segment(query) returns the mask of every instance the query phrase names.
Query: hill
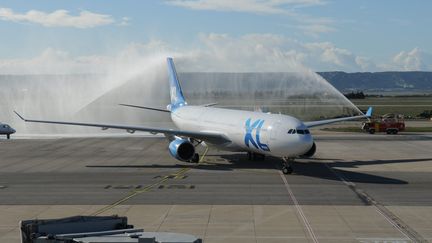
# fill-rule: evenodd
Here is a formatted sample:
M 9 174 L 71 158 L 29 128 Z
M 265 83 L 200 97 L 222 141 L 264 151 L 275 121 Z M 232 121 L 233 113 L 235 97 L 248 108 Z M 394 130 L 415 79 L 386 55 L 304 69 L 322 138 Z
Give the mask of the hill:
M 349 73 L 343 72 L 317 72 L 319 74 L 339 90 L 345 92 L 354 90 L 371 91 L 400 92 L 432 91 L 432 72 L 412 71 L 414 72 L 377 72 L 373 73 L 369 72 Z

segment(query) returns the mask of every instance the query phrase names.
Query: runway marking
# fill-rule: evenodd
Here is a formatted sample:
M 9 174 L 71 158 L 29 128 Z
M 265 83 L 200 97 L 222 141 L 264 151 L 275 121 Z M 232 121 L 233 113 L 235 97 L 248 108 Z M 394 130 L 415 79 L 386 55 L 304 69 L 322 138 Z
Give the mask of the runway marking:
M 156 182 L 141 189 L 136 189 L 131 191 L 129 194 L 115 202 L 100 209 L 89 215 L 93 216 L 96 216 L 101 214 L 121 204 L 138 195 L 142 193 L 147 192 L 156 187 L 159 186 L 167 181 L 172 177 L 169 176 L 173 176 L 172 178 L 180 178 L 183 174 L 187 172 L 195 166 L 191 167 L 186 167 L 179 170 L 178 171 L 167 176 L 162 177 L 162 179 Z M 197 164 L 198 165 L 202 163 L 209 149 L 206 146 L 206 149 Z
M 298 214 L 301 218 L 305 227 L 306 227 L 310 237 L 314 243 L 318 243 L 319 242 L 308 220 L 303 211 L 289 185 L 287 180 L 286 179 L 284 174 L 280 171 L 279 172 L 279 173 L 291 198 L 298 213 Z
M 175 184 L 171 184 L 169 185 L 159 185 L 158 189 L 195 189 L 195 185 L 191 185 Z
M 324 163 L 327 168 L 335 175 L 356 194 L 361 200 L 366 202 L 370 205 L 373 206 L 378 213 L 404 236 L 408 239 L 412 240 L 414 242 L 428 242 L 422 236 L 389 210 L 385 206 L 378 202 L 372 197 L 364 191 L 357 188 L 356 184 L 350 181 L 342 174 L 337 172 L 331 167 L 326 163 Z
M 407 243 L 409 242 L 405 239 L 393 238 L 357 238 L 357 240 L 361 243 L 384 243 L 388 242 L 395 243 Z

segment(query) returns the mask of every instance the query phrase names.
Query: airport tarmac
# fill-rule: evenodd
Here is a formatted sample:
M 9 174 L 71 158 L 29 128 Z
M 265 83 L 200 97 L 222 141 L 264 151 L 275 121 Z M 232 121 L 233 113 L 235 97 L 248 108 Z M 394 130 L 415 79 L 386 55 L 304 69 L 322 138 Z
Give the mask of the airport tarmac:
M 166 149 L 167 143 L 164 138 L 135 135 L 110 137 L 36 138 L 17 138 L 9 140 L 0 139 L 0 242 L 19 242 L 18 222 L 23 219 L 64 217 L 75 215 L 107 215 L 116 214 L 128 217 L 130 223 L 147 231 L 167 231 L 193 234 L 202 238 L 206 242 L 409 242 L 432 241 L 432 134 L 381 135 L 333 133 L 315 131 L 318 151 L 314 158 L 296 160 L 294 175 L 284 175 L 279 172 L 280 162 L 277 158 L 268 158 L 264 161 L 247 161 L 246 155 L 210 149 L 199 165 L 183 163 L 171 158 Z

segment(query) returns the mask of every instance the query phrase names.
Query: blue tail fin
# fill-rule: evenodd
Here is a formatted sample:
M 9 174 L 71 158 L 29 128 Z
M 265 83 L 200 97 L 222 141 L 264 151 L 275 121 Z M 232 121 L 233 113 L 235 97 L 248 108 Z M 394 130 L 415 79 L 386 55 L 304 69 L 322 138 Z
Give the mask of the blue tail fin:
M 172 58 L 168 57 L 170 58 L 167 58 L 168 70 L 169 79 L 170 87 L 170 97 L 171 99 L 170 110 L 173 111 L 179 107 L 187 105 L 187 103 L 184 98 L 180 84 L 178 80 L 177 74 L 174 63 Z
M 372 116 L 373 108 L 374 107 L 369 107 L 365 115 L 366 115 L 366 117 L 370 118 Z

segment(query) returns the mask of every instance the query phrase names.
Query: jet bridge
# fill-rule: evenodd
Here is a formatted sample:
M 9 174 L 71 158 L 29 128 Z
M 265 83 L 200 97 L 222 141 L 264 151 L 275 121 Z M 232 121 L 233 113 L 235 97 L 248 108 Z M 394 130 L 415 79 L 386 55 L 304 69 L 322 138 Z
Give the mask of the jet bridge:
M 60 219 L 30 220 L 20 221 L 21 235 L 21 242 L 24 243 L 202 243 L 202 240 L 194 236 L 185 234 L 162 232 L 146 232 L 142 229 L 134 229 L 132 225 L 128 225 L 126 217 L 110 216 L 76 216 Z

